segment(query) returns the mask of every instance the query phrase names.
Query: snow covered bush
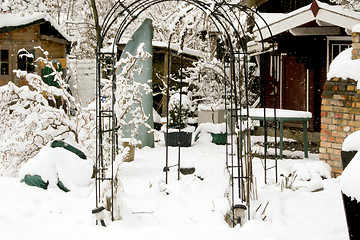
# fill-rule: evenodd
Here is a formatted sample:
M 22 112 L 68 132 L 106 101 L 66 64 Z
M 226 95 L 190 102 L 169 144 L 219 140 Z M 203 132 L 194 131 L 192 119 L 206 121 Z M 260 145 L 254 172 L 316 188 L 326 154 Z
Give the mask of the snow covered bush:
M 190 113 L 191 105 L 192 104 L 190 100 L 187 96 L 187 95 L 182 94 L 181 97 L 179 93 L 177 93 L 170 97 L 169 104 L 169 122 L 168 126 L 169 128 L 182 129 L 186 128 L 186 127 L 188 123 L 188 118 Z M 181 99 L 181 105 L 180 102 L 180 97 Z
M 229 68 L 224 69 L 224 62 L 215 58 L 209 59 L 203 58 L 198 61 L 193 63 L 193 67 L 187 67 L 184 73 L 186 77 L 184 81 L 187 87 L 183 89 L 191 98 L 196 108 L 200 104 L 210 104 L 213 106 L 220 106 L 230 102 L 230 98 L 234 99 L 234 92 L 231 86 L 231 82 Z M 244 61 L 235 64 L 235 71 L 239 80 L 236 84 L 240 84 L 239 88 L 240 92 L 237 97 L 239 100 L 239 104 L 246 107 L 247 104 L 252 105 L 257 102 L 259 94 L 259 88 L 256 77 L 259 73 L 255 63 L 247 62 L 247 82 L 245 83 L 245 77 Z M 246 91 L 248 96 L 246 98 Z
M 55 138 L 66 138 L 68 141 L 80 144 L 81 148 L 86 148 L 89 153 L 94 152 L 92 148 L 95 131 L 95 111 L 90 109 L 85 110 L 81 108 L 67 90 L 68 86 L 62 78 L 62 73 L 57 71 L 48 58 L 48 52 L 41 49 L 45 57 L 39 57 L 35 62 L 37 66 L 44 65 L 54 70 L 50 74 L 60 87 L 49 86 L 45 83 L 40 75 L 19 70 L 14 71 L 18 78 L 24 78 L 28 81 L 28 86 L 17 87 L 11 82 L 4 86 L 0 87 L 0 120 L 2 123 L 0 126 L 0 175 L 13 175 L 17 173 L 19 166 L 30 158 L 36 155 L 42 147 Z M 34 57 L 28 53 L 24 53 L 29 57 Z
M 223 64 L 221 61 L 214 58 L 211 62 L 205 60 L 207 59 L 203 59 L 197 62 L 193 63 L 194 67 L 190 67 L 185 70 L 186 77 L 185 81 L 188 85 L 188 90 L 195 103 L 208 103 L 218 105 L 225 103 L 225 84 L 224 79 L 225 73 L 223 68 Z M 225 83 L 229 86 L 230 84 L 229 82 Z

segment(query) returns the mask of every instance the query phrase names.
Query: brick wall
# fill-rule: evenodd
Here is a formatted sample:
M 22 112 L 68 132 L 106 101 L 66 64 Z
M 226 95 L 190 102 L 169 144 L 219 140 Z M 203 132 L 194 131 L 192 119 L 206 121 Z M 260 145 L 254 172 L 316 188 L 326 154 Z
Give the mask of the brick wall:
M 320 147 L 319 152 L 320 159 L 328 163 L 332 168 L 334 177 L 342 173 L 342 169 L 341 154 L 342 144 L 345 138 L 354 131 L 360 130 L 360 91 L 356 87 L 357 81 L 349 79 L 345 80 L 340 78 L 334 78 L 326 82 L 322 96 L 321 117 Z
M 352 57 L 353 61 L 355 59 L 360 59 L 360 33 L 358 32 L 353 32 L 352 35 L 352 43 L 353 41 L 352 46 L 353 48 L 352 53 Z

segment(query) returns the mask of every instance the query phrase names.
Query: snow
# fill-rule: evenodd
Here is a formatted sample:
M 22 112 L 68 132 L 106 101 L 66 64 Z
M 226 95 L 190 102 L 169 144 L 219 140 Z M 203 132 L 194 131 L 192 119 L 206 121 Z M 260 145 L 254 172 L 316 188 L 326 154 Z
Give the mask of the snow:
M 195 135 L 196 135 L 201 132 L 212 133 L 226 133 L 226 123 L 215 124 L 211 123 L 201 123 L 197 128 L 194 134 Z
M 169 109 L 173 109 L 179 102 L 180 104 L 180 97 L 181 99 L 181 106 L 182 104 L 184 108 L 191 108 L 192 104 L 192 102 L 187 95 L 183 94 L 181 94 L 181 98 L 179 93 L 176 93 L 170 97 L 169 102 Z
M 276 109 L 276 117 L 279 118 L 312 118 L 312 114 L 311 112 L 282 109 Z M 264 109 L 262 108 L 249 108 L 249 117 L 263 117 L 264 115 Z M 274 109 L 269 108 L 265 108 L 265 116 L 273 118 L 275 116 L 274 111 Z M 247 109 L 242 109 L 242 115 L 246 115 L 247 113 Z
M 360 32 L 360 24 L 356 24 L 358 25 L 354 25 L 353 29 L 352 27 L 352 32 Z
M 360 149 L 360 131 L 357 131 L 350 134 L 350 135 L 346 137 L 343 143 L 342 148 L 343 151 L 359 151 Z
M 359 84 L 360 76 L 360 59 L 352 60 L 352 48 L 348 48 L 342 52 L 334 59 L 330 65 L 328 74 L 327 75 L 327 79 L 329 80 L 333 78 L 337 78 L 348 79 L 348 78 L 353 79 L 357 81 L 357 89 L 360 89 L 360 82 Z
M 229 201 L 226 196 L 229 190 L 229 174 L 226 169 L 225 146 L 212 144 L 210 139 L 202 137 L 189 148 L 183 148 L 181 152 L 181 165 L 185 167 L 195 167 L 196 171 L 193 175 L 181 175 L 181 179 L 177 181 L 177 167 L 170 168 L 168 184 L 165 184 L 165 174 L 163 170 L 165 163 L 165 147 L 159 131 L 156 133 L 160 141 L 154 149 L 146 147 L 136 150 L 134 162 L 123 162 L 120 166 L 120 174 L 124 192 L 122 197 L 126 210 L 123 214 L 124 220 L 111 222 L 107 211 L 106 228 L 95 225 L 95 220 L 90 211 L 95 208 L 95 191 L 93 179 L 90 185 L 74 188 L 70 192 L 66 193 L 57 188 L 42 189 L 28 186 L 20 181 L 22 177 L 0 177 L 0 188 L 3 192 L 0 203 L 3 207 L 0 213 L 1 239 L 11 240 L 24 239 L 50 239 L 54 240 L 73 239 L 155 239 L 159 240 L 166 239 L 217 239 L 289 239 L 293 240 L 308 239 L 326 240 L 347 239 L 347 230 L 338 179 L 322 180 L 319 176 L 328 173 L 328 166 L 318 160 L 318 155 L 310 154 L 309 159 L 286 159 L 279 161 L 279 174 L 286 175 L 294 171 L 299 175 L 294 184 L 296 191 L 288 189 L 281 190 L 279 185 L 270 180 L 270 184 L 264 184 L 264 175 L 261 158 L 253 158 L 253 168 L 258 188 L 258 199 L 252 201 L 251 212 L 252 218 L 241 227 L 230 228 L 224 221 L 224 214 L 229 210 Z M 178 148 L 169 147 L 169 165 L 177 164 Z M 55 158 L 62 159 L 69 157 L 66 151 L 56 151 Z M 37 157 L 52 153 L 46 146 Z M 314 188 L 323 187 L 323 191 L 311 192 Z M 268 174 L 269 179 L 275 175 L 271 170 Z

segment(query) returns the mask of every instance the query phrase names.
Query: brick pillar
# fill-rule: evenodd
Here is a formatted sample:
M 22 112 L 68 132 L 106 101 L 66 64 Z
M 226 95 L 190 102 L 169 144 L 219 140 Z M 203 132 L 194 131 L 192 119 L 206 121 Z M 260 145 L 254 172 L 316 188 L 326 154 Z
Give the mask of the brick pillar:
M 352 35 L 352 43 L 353 41 L 352 46 L 353 47 L 352 54 L 352 58 L 353 60 L 358 59 L 360 59 L 360 32 L 353 32 Z
M 360 130 L 360 90 L 356 89 L 357 81 L 350 79 L 333 78 L 324 84 L 324 90 L 322 95 L 321 118 L 321 124 L 319 156 L 321 160 L 329 164 L 332 168 L 333 176 L 341 175 L 342 169 L 341 154 L 342 144 L 345 138 L 353 132 Z

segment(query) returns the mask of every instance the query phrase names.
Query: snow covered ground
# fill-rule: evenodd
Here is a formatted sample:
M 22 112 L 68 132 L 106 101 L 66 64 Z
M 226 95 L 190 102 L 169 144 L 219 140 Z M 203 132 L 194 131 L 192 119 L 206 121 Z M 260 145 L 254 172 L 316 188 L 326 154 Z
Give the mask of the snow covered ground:
M 225 165 L 225 147 L 212 144 L 209 137 L 204 136 L 190 148 L 183 148 L 181 153 L 183 166 L 196 168 L 194 175 L 182 175 L 178 182 L 176 167 L 170 169 L 169 176 L 169 183 L 165 185 L 165 174 L 163 170 L 165 163 L 165 147 L 161 142 L 154 148 L 136 149 L 135 161 L 121 163 L 121 178 L 124 190 L 123 198 L 124 204 L 123 220 L 112 222 L 106 219 L 107 228 L 95 224 L 91 211 L 95 206 L 95 192 L 93 180 L 89 186 L 74 188 L 66 193 L 55 187 L 46 190 L 21 183 L 19 177 L 0 177 L 1 196 L 0 201 L 0 239 L 5 240 L 34 239 L 38 240 L 91 239 L 198 239 L 214 240 L 223 239 L 289 239 L 293 240 L 302 239 L 330 240 L 348 239 L 347 230 L 338 179 L 330 179 L 322 180 L 319 176 L 328 174 L 328 167 L 320 162 L 317 155 L 311 154 L 309 159 L 285 159 L 279 162 L 279 174 L 287 175 L 296 170 L 297 177 L 292 190 L 285 188 L 282 192 L 279 184 L 264 184 L 264 175 L 261 160 L 255 157 L 253 165 L 258 187 L 258 199 L 251 202 L 252 219 L 246 222 L 243 227 L 230 228 L 224 220 L 224 214 L 229 210 L 229 202 L 225 195 L 228 190 L 229 178 Z M 177 161 L 177 148 L 170 148 L 170 166 Z M 275 175 L 269 172 L 269 183 Z M 322 187 L 324 190 L 316 192 L 311 191 Z

